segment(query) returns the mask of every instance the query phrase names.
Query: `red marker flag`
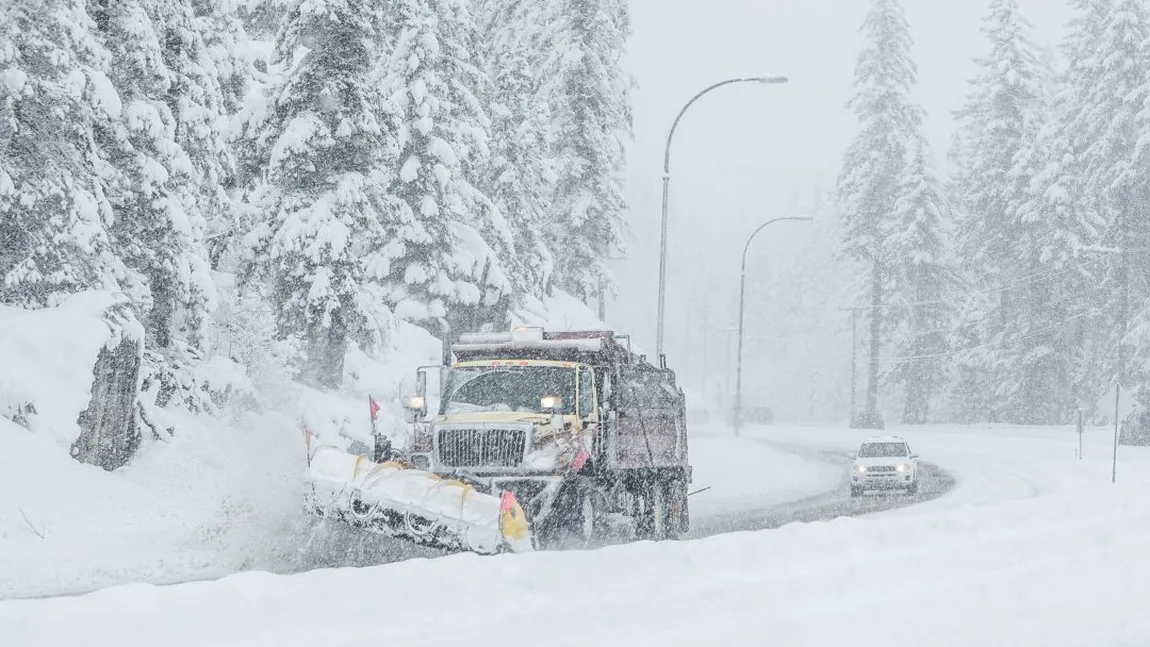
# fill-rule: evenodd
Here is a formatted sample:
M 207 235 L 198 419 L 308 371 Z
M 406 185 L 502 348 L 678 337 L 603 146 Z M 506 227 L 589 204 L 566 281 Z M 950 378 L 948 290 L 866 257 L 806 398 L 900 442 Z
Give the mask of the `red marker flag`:
M 375 400 L 369 395 L 369 404 L 370 416 L 373 423 L 377 418 L 378 413 L 381 408 Z

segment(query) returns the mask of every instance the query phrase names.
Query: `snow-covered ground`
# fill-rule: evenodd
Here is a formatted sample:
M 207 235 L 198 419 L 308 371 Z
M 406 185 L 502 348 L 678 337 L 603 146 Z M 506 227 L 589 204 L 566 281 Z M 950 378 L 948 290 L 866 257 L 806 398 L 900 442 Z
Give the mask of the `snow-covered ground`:
M 303 440 L 292 420 L 252 416 L 249 424 L 216 428 L 197 426 L 194 418 L 169 445 L 151 445 L 129 466 L 113 474 L 76 463 L 50 441 L 0 419 L 0 485 L 6 492 L 0 511 L 0 598 L 39 596 L 90 591 L 107 586 L 137 582 L 168 583 L 217 577 L 247 569 L 289 572 L 315 566 L 385 562 L 405 556 L 408 546 L 372 535 L 353 535 L 335 524 L 318 524 L 300 512 L 304 463 Z M 691 498 L 694 517 L 765 507 L 831 489 L 839 479 L 833 469 L 752 441 L 702 436 L 692 439 L 692 458 L 696 468 L 694 489 L 712 488 Z M 379 554 L 339 554 L 377 541 Z
M 82 642 L 87 645 L 206 645 L 349 646 L 383 638 L 390 644 L 464 643 L 476 646 L 515 643 L 559 645 L 850 644 L 861 640 L 902 644 L 1121 645 L 1150 644 L 1150 618 L 1142 609 L 1150 594 L 1150 563 L 1145 560 L 1145 542 L 1150 536 L 1150 505 L 1146 501 L 1148 452 L 1124 447 L 1118 485 L 1110 485 L 1102 431 L 1091 432 L 1084 461 L 1075 459 L 1074 446 L 1061 430 L 965 429 L 902 430 L 924 457 L 954 469 L 972 482 L 933 503 L 871 517 L 789 525 L 774 531 L 739 533 L 686 542 L 629 544 L 600 550 L 486 558 L 464 555 L 360 569 L 321 570 L 290 576 L 246 572 L 214 582 L 155 588 L 139 585 L 110 589 L 82 597 L 0 603 L 0 638 L 28 647 Z M 840 447 L 855 445 L 859 431 L 772 428 L 752 434 L 778 441 Z
M 772 531 L 739 533 L 680 543 L 639 543 L 598 550 L 485 558 L 463 555 L 359 569 L 328 569 L 288 576 L 246 572 L 216 581 L 157 588 L 145 585 L 118 587 L 77 598 L 0 602 L 0 637 L 21 645 L 55 645 L 83 639 L 86 645 L 137 645 L 356 645 L 375 635 L 397 644 L 463 640 L 475 645 L 528 641 L 551 644 L 668 645 L 729 644 L 833 644 L 880 632 L 885 642 L 940 644 L 1131 645 L 1150 637 L 1150 619 L 1140 607 L 1150 596 L 1150 564 L 1144 560 L 1144 543 L 1150 536 L 1150 507 L 1144 495 L 1150 482 L 1150 450 L 1121 447 L 1118 485 L 1109 484 L 1109 433 L 1098 428 L 1087 431 L 1084 460 L 1076 458 L 1076 436 L 1068 429 L 938 427 L 899 430 L 925 458 L 955 472 L 959 484 L 953 493 L 929 503 L 855 519 L 791 525 Z M 692 439 L 700 470 L 696 485 L 713 484 L 721 494 L 721 475 L 752 469 L 761 460 L 760 480 L 804 480 L 809 487 L 822 489 L 835 474 L 802 464 L 760 442 L 851 450 L 867 432 L 779 426 L 749 430 L 741 440 L 716 435 Z M 757 496 L 716 497 L 715 509 L 758 502 L 772 503 L 799 491 L 781 492 L 762 487 Z
M 131 464 L 112 473 L 73 461 L 67 449 L 78 433 L 76 417 L 88 403 L 92 361 L 109 334 L 99 315 L 111 301 L 110 296 L 93 293 L 75 298 L 59 308 L 32 312 L 0 307 L 0 364 L 24 368 L 0 377 L 0 525 L 0 599 L 76 593 L 133 582 L 166 583 L 215 578 L 245 570 L 292 572 L 316 567 L 377 564 L 429 552 L 304 516 L 300 511 L 305 454 L 301 424 L 306 424 L 327 441 L 345 447 L 355 441 L 370 442 L 367 396 L 372 394 L 382 404 L 379 427 L 403 437 L 399 397 L 412 388 L 413 367 L 435 360 L 439 344 L 414 326 L 399 323 L 383 356 L 349 355 L 346 392 L 325 393 L 284 382 L 292 391 L 280 393 L 260 413 L 238 411 L 223 419 L 164 410 L 164 425 L 174 425 L 177 433 L 163 441 L 147 438 Z M 694 516 L 759 508 L 830 489 L 836 478 L 832 470 L 753 441 L 727 439 L 725 432 L 701 430 L 692 436 L 692 460 L 696 467 L 695 489 L 712 487 L 692 498 Z M 545 303 L 534 303 L 521 319 L 555 325 L 597 327 L 580 303 L 561 294 Z M 3 417 L 30 401 L 37 410 L 25 429 Z

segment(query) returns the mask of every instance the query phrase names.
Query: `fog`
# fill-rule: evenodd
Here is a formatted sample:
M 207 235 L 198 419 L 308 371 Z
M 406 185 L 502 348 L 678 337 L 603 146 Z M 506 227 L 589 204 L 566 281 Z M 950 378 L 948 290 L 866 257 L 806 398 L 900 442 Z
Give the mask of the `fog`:
M 694 377 L 685 386 L 696 403 L 704 396 L 701 375 L 710 375 L 706 403 L 714 407 L 715 392 L 735 382 L 726 372 L 733 363 L 733 334 L 720 332 L 737 324 L 739 257 L 748 234 L 762 222 L 780 216 L 811 213 L 818 208 L 820 195 L 833 189 L 843 151 L 855 133 L 855 117 L 846 109 L 859 42 L 857 32 L 869 3 L 858 0 L 709 0 L 631 0 L 633 33 L 624 62 L 633 79 L 634 137 L 629 146 L 625 183 L 631 239 L 625 258 L 613 264 L 619 294 L 607 304 L 608 321 L 630 333 L 652 355 L 655 347 L 662 156 L 668 129 L 683 104 L 701 88 L 730 77 L 781 73 L 791 78 L 787 85 L 739 84 L 718 89 L 691 107 L 678 128 L 672 146 L 665 345 L 671 367 Z M 782 400 L 817 398 L 824 419 L 844 416 L 849 377 L 850 330 L 845 321 L 828 321 L 821 339 L 811 340 L 823 359 L 808 360 L 803 349 L 789 348 L 783 325 L 789 315 L 768 292 L 795 299 L 795 272 L 806 266 L 795 250 L 824 228 L 785 221 L 771 226 L 756 239 L 748 255 L 744 383 L 749 401 L 779 407 Z M 905 0 L 907 16 L 913 30 L 919 77 L 917 96 L 927 112 L 924 127 L 940 172 L 946 173 L 946 155 L 953 133 L 953 111 L 962 105 L 976 58 L 986 49 L 979 29 L 987 0 Z M 1064 2 L 1022 0 L 1038 43 L 1055 47 L 1071 11 Z M 779 413 L 794 419 L 810 415 L 813 407 L 792 402 Z M 779 363 L 778 357 L 789 350 L 791 358 Z

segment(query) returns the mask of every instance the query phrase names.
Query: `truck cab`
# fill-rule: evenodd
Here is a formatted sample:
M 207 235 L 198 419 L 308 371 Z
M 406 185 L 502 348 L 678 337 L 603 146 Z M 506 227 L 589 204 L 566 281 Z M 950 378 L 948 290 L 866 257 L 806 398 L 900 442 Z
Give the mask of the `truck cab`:
M 452 347 L 452 364 L 440 368 L 441 395 L 434 414 L 427 411 L 425 392 L 408 399 L 416 432 L 409 459 L 417 467 L 454 478 L 464 478 L 484 488 L 513 491 L 534 525 L 587 543 L 602 530 L 605 515 L 620 514 L 634 518 L 639 535 L 665 539 L 687 530 L 686 488 L 691 476 L 686 456 L 685 403 L 671 371 L 653 366 L 621 345 L 614 333 L 600 331 L 549 333 L 535 327 L 503 333 L 464 334 Z

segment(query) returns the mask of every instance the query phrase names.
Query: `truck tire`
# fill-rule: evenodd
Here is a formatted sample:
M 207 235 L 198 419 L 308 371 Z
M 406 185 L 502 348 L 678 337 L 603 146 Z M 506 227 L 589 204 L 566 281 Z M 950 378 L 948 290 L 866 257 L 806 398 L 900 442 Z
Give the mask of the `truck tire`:
M 552 513 L 541 529 L 540 537 L 543 549 L 583 549 L 593 547 L 599 538 L 601 527 L 594 483 L 588 477 L 578 477 L 566 483 L 557 496 Z
M 673 521 L 672 511 L 669 499 L 669 484 L 663 480 L 656 478 L 650 478 L 642 485 L 641 494 L 637 497 L 640 507 L 638 511 L 636 529 L 637 539 L 642 540 L 659 541 L 675 538 L 676 534 L 672 529 Z
M 669 511 L 670 519 L 669 525 L 670 533 L 669 539 L 677 539 L 682 535 L 687 533 L 690 529 L 689 498 L 687 479 L 681 474 L 669 484 L 670 501 Z

